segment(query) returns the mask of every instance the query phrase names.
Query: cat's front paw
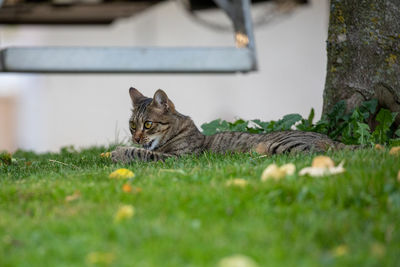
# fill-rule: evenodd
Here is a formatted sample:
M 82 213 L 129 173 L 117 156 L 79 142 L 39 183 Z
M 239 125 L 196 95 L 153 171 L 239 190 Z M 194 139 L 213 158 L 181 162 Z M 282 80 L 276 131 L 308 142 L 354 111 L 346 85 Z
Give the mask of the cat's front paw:
M 111 152 L 111 160 L 115 163 L 125 163 L 129 162 L 129 159 L 127 155 L 127 151 L 130 149 L 127 147 L 117 147 L 117 149 Z

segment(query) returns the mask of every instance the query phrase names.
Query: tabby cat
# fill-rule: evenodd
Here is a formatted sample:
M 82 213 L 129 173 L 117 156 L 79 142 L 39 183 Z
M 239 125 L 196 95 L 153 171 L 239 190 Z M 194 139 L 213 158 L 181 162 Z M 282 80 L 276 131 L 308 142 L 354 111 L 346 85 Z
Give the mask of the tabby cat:
M 165 92 L 160 89 L 156 91 L 153 98 L 144 97 L 136 88 L 130 88 L 129 92 L 133 106 L 132 114 L 129 123 L 131 133 L 133 142 L 144 148 L 130 147 L 119 147 L 111 153 L 111 157 L 114 162 L 122 162 L 126 163 L 134 160 L 149 161 L 163 160 L 169 157 L 175 157 L 188 154 L 199 154 L 205 151 L 209 151 L 217 153 L 236 152 L 246 152 L 255 151 L 261 154 L 265 154 L 269 155 L 276 154 L 308 151 L 323 152 L 330 148 L 336 149 L 345 147 L 345 145 L 338 142 L 333 141 L 326 136 L 318 133 L 297 131 L 286 131 L 274 132 L 266 134 L 254 134 L 243 132 L 224 132 L 209 136 L 203 135 L 197 128 L 191 118 L 180 113 L 176 110 L 174 105 Z

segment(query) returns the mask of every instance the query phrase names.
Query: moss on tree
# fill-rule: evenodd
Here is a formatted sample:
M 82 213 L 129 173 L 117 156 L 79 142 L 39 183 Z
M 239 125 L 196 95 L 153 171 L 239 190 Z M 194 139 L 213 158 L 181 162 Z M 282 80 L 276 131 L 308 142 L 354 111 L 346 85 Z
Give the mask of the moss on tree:
M 363 101 L 377 98 L 380 106 L 400 113 L 400 0 L 331 0 L 330 7 L 330 20 L 327 44 L 328 59 L 326 83 L 325 85 L 323 113 L 328 113 L 339 100 L 346 100 L 348 109 L 356 108 Z M 400 123 L 400 115 L 395 122 Z

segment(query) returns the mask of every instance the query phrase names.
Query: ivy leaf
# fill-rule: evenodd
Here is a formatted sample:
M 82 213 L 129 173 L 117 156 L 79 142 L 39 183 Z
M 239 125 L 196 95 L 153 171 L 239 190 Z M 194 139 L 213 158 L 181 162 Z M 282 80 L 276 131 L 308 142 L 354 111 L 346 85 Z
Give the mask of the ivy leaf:
M 234 127 L 235 126 L 245 124 L 247 125 L 248 122 L 243 120 L 244 119 L 240 119 L 236 120 L 236 121 L 232 123 L 228 123 L 230 127 Z
M 395 131 L 391 128 L 397 113 L 392 113 L 388 110 L 382 109 L 378 112 L 376 119 L 379 123 L 372 135 L 370 129 L 366 122 L 376 111 L 377 107 L 377 99 L 364 102 L 350 113 L 346 113 L 346 105 L 345 101 L 340 101 L 334 106 L 329 114 L 324 115 L 320 120 L 313 124 L 315 112 L 312 108 L 308 117 L 304 118 L 298 114 L 290 114 L 277 121 L 270 121 L 266 122 L 259 120 L 248 121 L 241 119 L 231 122 L 219 119 L 206 123 L 201 126 L 205 135 L 212 135 L 224 131 L 242 131 L 252 133 L 268 133 L 274 131 L 290 130 L 295 124 L 297 129 L 304 131 L 311 131 L 325 134 L 334 140 L 339 140 L 348 144 L 369 144 L 375 142 L 381 143 L 392 142 L 400 140 L 400 127 Z M 398 139 L 389 139 L 394 137 Z
M 364 120 L 368 119 L 368 118 L 370 115 L 375 113 L 377 106 L 378 103 L 377 99 L 371 99 L 373 100 L 363 102 L 360 107 L 360 111 L 363 116 Z
M 201 127 L 203 131 L 203 134 L 208 135 L 212 135 L 216 133 L 216 130 L 218 126 L 219 125 L 221 120 L 219 119 L 218 119 L 211 121 L 212 122 L 202 124 Z
M 265 130 L 267 127 L 269 123 L 267 122 L 263 122 L 258 119 L 254 119 L 256 120 L 249 121 L 256 127 L 251 128 L 257 131 L 256 133 L 261 133 L 265 132 Z
M 247 126 L 245 131 L 246 131 L 250 133 L 255 133 L 259 134 L 264 132 L 264 130 L 260 125 L 260 124 L 264 123 L 259 120 L 251 120 L 247 122 Z
M 205 123 L 201 125 L 201 127 L 203 130 L 203 134 L 208 135 L 212 135 L 216 133 L 229 130 L 229 124 L 225 120 L 217 119 L 215 120 L 214 120 L 209 123 Z
M 379 123 L 374 132 L 373 133 L 373 138 L 374 136 L 376 142 L 382 144 L 386 142 L 388 138 L 387 133 L 389 132 L 390 128 L 390 127 L 393 123 L 397 114 L 396 112 L 392 113 L 389 110 L 382 108 L 376 117 L 376 119 Z
M 228 123 L 229 125 L 229 130 L 232 131 L 238 131 L 243 132 L 247 130 L 247 128 L 248 122 L 243 120 L 244 119 L 240 119 L 232 123 Z
M 269 123 L 267 122 L 262 122 L 261 120 L 257 119 L 250 121 L 255 124 L 259 127 L 263 129 L 267 127 Z
M 258 126 L 262 128 L 262 132 L 267 133 L 268 133 L 274 130 L 275 121 L 265 122 L 263 122 L 257 119 L 258 120 L 254 120 L 251 122 L 253 122 L 258 125 Z
M 299 114 L 287 114 L 289 115 L 285 115 L 282 119 L 278 121 L 276 126 L 277 130 L 290 130 L 291 128 L 294 124 L 302 119 L 302 116 Z
M 265 129 L 265 131 L 266 133 L 271 132 L 277 130 L 277 122 L 275 121 L 270 121 Z

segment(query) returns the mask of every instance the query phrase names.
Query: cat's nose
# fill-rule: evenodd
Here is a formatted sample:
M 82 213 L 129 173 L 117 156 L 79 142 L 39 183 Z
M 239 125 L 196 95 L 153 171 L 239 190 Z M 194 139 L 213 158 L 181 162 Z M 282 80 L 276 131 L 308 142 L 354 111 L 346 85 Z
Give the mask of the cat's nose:
M 135 140 L 138 144 L 140 140 L 140 137 L 134 137 Z

